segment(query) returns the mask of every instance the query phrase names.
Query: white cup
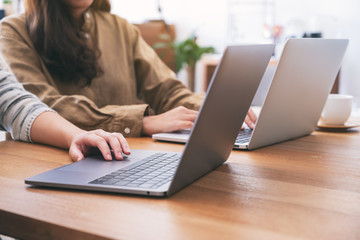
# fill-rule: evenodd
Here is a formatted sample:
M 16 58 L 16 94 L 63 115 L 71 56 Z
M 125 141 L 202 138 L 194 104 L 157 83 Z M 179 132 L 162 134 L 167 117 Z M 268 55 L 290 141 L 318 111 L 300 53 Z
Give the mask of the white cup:
M 352 108 L 352 104 L 353 96 L 349 95 L 337 94 L 330 94 L 327 100 L 321 115 L 320 122 L 321 124 L 334 125 L 344 125 L 346 121 L 347 121 L 351 114 Z

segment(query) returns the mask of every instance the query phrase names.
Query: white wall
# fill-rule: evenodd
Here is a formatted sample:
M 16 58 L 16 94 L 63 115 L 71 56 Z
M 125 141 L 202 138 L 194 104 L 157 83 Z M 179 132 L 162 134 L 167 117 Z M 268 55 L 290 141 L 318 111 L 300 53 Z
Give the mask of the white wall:
M 168 23 L 172 23 L 176 25 L 177 36 L 179 40 L 184 39 L 190 35 L 195 30 L 199 38 L 199 43 L 205 45 L 211 45 L 222 51 L 225 45 L 226 25 L 226 1 L 222 0 L 163 0 L 161 2 L 164 18 Z M 130 1 L 122 0 L 112 0 L 112 12 L 121 16 L 134 23 L 139 23 L 151 19 L 159 19 L 159 15 L 157 9 L 157 0 L 134 0 Z
M 5 132 L 4 131 L 0 131 L 0 141 L 4 141 L 6 137 Z
M 358 16 L 360 5 L 360 0 L 300 0 L 275 0 L 275 23 L 284 26 L 284 33 L 289 34 L 297 26 L 298 30 L 312 31 L 319 30 L 323 31 L 325 37 L 341 37 L 350 39 L 350 44 L 344 60 L 342 71 L 342 79 L 340 89 L 341 93 L 348 93 L 360 97 L 360 67 L 359 63 L 360 53 L 360 19 Z M 163 0 L 161 2 L 165 20 L 176 25 L 178 39 L 185 39 L 192 31 L 197 30 L 199 44 L 204 45 L 213 45 L 220 53 L 228 43 L 227 34 L 227 1 L 223 0 Z M 142 22 L 149 19 L 158 19 L 157 4 L 157 0 L 134 0 L 130 1 L 120 0 L 112 0 L 112 6 L 113 12 L 127 19 L 131 22 Z
M 277 21 L 285 26 L 294 19 L 298 19 L 304 22 L 305 27 L 310 30 L 318 28 L 324 32 L 326 37 L 346 38 L 350 39 L 349 47 L 348 47 L 343 64 L 342 71 L 342 76 L 340 88 L 340 92 L 351 94 L 357 97 L 356 101 L 360 102 L 360 28 L 360 18 L 358 17 L 360 6 L 360 1 L 356 0 L 319 0 L 315 1 L 311 0 L 298 0 L 294 1 L 281 0 L 277 0 Z

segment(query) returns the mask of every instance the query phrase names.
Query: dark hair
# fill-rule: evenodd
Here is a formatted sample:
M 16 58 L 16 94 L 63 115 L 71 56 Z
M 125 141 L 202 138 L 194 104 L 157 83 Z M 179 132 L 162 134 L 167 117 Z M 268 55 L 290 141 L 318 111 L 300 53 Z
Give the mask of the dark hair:
M 103 71 L 98 61 L 101 53 L 95 41 L 91 47 L 86 43 L 85 36 L 80 34 L 79 27 L 73 23 L 73 19 L 65 3 L 61 0 L 27 0 L 25 3 L 25 10 L 26 26 L 29 32 L 30 38 L 33 43 L 35 48 L 43 60 L 50 73 L 51 74 L 60 78 L 62 82 L 84 83 L 84 86 L 91 84 L 92 79 L 102 75 Z M 110 12 L 110 5 L 109 0 L 94 0 L 91 9 Z

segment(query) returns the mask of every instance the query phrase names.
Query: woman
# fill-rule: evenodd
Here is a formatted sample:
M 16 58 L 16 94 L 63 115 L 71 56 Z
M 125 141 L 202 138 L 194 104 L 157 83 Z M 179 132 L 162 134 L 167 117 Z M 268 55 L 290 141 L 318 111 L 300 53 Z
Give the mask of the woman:
M 15 77 L 4 70 L 0 69 L 0 130 L 5 130 L 11 133 L 12 137 L 17 140 L 42 143 L 64 148 L 69 148 L 69 153 L 73 161 L 80 161 L 85 155 L 89 154 L 92 147 L 98 147 L 106 160 L 112 160 L 109 144 L 113 150 L 116 159 L 121 160 L 123 151 L 126 154 L 130 154 L 130 149 L 124 137 L 120 134 L 111 134 L 102 130 L 98 130 L 87 132 L 80 129 L 64 119 L 30 93 L 25 91 L 21 84 L 16 81 Z
M 152 49 L 144 41 L 136 28 L 125 20 L 115 15 L 110 14 L 110 4 L 108 0 L 26 0 L 26 14 L 6 18 L 1 23 L 0 36 L 0 50 L 5 57 L 12 70 L 25 88 L 36 95 L 44 102 L 69 121 L 84 129 L 94 129 L 99 128 L 112 132 L 120 132 L 125 136 L 132 136 L 151 135 L 158 132 L 167 132 L 187 128 L 191 128 L 197 115 L 197 110 L 202 102 L 203 96 L 194 94 L 175 78 L 175 74 L 167 68 Z M 249 112 L 246 123 L 252 128 L 256 117 Z

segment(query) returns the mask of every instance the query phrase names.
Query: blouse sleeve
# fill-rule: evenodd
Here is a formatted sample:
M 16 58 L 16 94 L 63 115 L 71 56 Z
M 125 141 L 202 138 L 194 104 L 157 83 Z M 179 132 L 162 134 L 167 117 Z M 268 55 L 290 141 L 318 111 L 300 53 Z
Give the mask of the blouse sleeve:
M 200 107 L 204 97 L 204 93 L 194 93 L 178 80 L 177 80 L 174 72 L 166 66 L 164 62 L 160 59 L 156 52 L 146 43 L 140 35 L 139 30 L 129 23 L 128 25 L 130 36 L 133 36 L 134 48 L 134 61 L 137 83 L 140 89 L 141 96 L 151 107 L 156 113 L 162 113 L 179 106 L 184 106 L 191 109 L 198 110 Z

